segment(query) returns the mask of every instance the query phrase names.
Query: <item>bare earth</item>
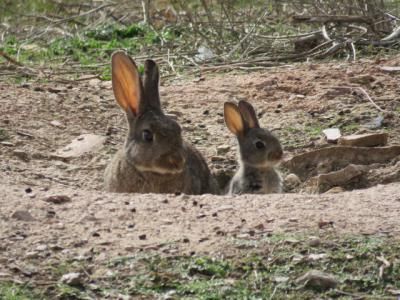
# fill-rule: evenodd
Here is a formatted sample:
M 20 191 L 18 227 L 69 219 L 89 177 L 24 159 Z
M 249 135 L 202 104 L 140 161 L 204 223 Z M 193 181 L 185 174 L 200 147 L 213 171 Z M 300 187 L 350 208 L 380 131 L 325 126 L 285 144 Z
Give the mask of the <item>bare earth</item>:
M 4 130 L 0 138 L 0 266 L 17 259 L 28 259 L 32 252 L 55 251 L 62 257 L 83 255 L 90 250 L 100 254 L 95 259 L 104 260 L 110 257 L 146 250 L 155 250 L 165 254 L 188 253 L 218 253 L 226 251 L 236 238 L 247 237 L 253 240 L 274 232 L 315 232 L 328 230 L 340 233 L 400 235 L 400 182 L 369 187 L 381 182 L 365 183 L 366 188 L 337 194 L 290 194 L 255 196 L 247 195 L 233 197 L 208 195 L 203 196 L 138 194 L 126 195 L 102 192 L 102 174 L 109 159 L 122 143 L 126 132 L 125 120 L 113 97 L 110 82 L 92 81 L 20 85 L 0 83 L 0 129 Z M 229 178 L 236 167 L 236 143 L 223 124 L 222 107 L 224 101 L 246 99 L 254 104 L 261 116 L 261 124 L 273 130 L 282 141 L 287 157 L 322 146 L 326 143 L 318 136 L 313 135 L 313 126 L 330 123 L 337 126 L 348 124 L 344 131 L 354 133 L 373 121 L 379 113 L 367 100 L 348 92 L 338 93 L 336 88 L 355 84 L 364 88 L 379 105 L 394 114 L 385 118 L 384 127 L 377 130 L 389 132 L 389 144 L 394 145 L 400 142 L 397 110 L 400 106 L 400 88 L 398 75 L 382 71 L 379 66 L 397 66 L 400 60 L 399 56 L 388 59 L 367 60 L 356 63 L 307 64 L 283 67 L 250 74 L 204 75 L 203 80 L 178 80 L 164 84 L 160 90 L 165 111 L 175 116 L 183 128 L 185 136 L 205 155 L 213 172 L 220 176 Z M 95 134 L 106 138 L 105 143 L 93 151 L 76 157 L 66 158 L 55 154 L 57 150 L 67 145 L 78 136 L 87 133 Z M 53 195 L 68 196 L 70 201 L 59 204 L 50 203 L 44 200 Z M 218 151 L 220 145 L 226 145 L 224 152 Z M 393 168 L 398 158 L 387 165 Z M 43 255 L 43 262 L 51 257 Z

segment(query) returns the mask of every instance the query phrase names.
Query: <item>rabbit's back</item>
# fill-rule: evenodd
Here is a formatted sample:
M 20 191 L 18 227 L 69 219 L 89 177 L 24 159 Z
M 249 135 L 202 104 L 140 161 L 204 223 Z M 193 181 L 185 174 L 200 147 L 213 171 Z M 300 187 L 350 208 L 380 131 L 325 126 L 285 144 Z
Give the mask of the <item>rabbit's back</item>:
M 210 171 L 206 162 L 200 152 L 189 144 L 185 143 L 188 155 L 187 160 L 187 184 L 191 186 L 192 194 L 203 194 L 207 193 L 212 194 L 219 194 L 219 189 L 215 180 Z

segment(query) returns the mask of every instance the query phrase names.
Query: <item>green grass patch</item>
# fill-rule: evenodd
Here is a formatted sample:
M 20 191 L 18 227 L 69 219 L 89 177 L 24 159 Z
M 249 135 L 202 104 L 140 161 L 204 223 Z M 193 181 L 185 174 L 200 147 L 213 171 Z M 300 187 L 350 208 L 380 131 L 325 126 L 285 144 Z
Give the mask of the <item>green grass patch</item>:
M 109 62 L 112 52 L 119 49 L 123 49 L 133 56 L 137 55 L 143 52 L 157 52 L 161 46 L 161 42 L 166 43 L 173 40 L 176 42 L 181 34 L 180 29 L 177 27 L 172 29 L 167 27 L 158 32 L 147 26 L 138 24 L 134 24 L 129 26 L 123 26 L 109 25 L 86 31 L 80 34 L 67 38 L 56 38 L 50 41 L 46 45 L 34 42 L 30 43 L 25 41 L 21 41 L 14 36 L 8 36 L 0 47 L 1 50 L 16 58 L 20 62 L 26 65 L 33 66 L 43 66 L 56 69 L 62 64 L 67 63 L 70 65 L 76 64 L 88 71 L 93 70 L 93 72 L 100 73 L 102 78 L 106 80 L 110 79 L 110 69 Z
M 274 294 L 277 299 L 300 299 L 322 297 L 339 297 L 344 293 L 350 293 L 360 295 L 366 294 L 381 297 L 387 295 L 387 287 L 400 288 L 400 283 L 397 279 L 400 275 L 400 247 L 398 243 L 393 243 L 383 238 L 363 237 L 334 238 L 322 240 L 318 246 L 313 246 L 308 237 L 279 235 L 269 237 L 259 242 L 263 251 L 249 251 L 233 258 L 228 259 L 204 257 L 187 257 L 167 258 L 155 257 L 146 261 L 141 261 L 142 265 L 141 274 L 132 275 L 130 282 L 132 286 L 129 291 L 137 295 L 147 295 L 160 296 L 170 292 L 180 298 L 206 299 L 241 298 L 268 298 Z M 295 283 L 295 280 L 311 268 L 332 274 L 340 281 L 336 290 L 320 291 L 304 288 Z M 383 257 L 391 262 L 391 267 L 385 269 L 383 277 L 379 277 L 379 270 L 382 264 L 378 257 Z M 321 255 L 316 260 L 315 255 Z
M 9 136 L 5 129 L 0 128 L 0 141 L 3 141 L 9 139 Z
M 8 282 L 1 282 L 0 285 L 0 299 L 5 300 L 29 300 L 38 299 L 36 300 L 44 299 L 43 296 L 37 293 L 32 289 L 25 285 Z
M 400 289 L 400 242 L 383 237 L 353 236 L 337 236 L 331 234 L 319 237 L 295 234 L 276 234 L 258 239 L 234 239 L 226 256 L 163 256 L 156 253 L 144 253 L 127 257 L 116 257 L 108 263 L 98 265 L 88 262 L 80 269 L 72 262 L 67 262 L 50 272 L 54 279 L 55 285 L 42 290 L 40 294 L 22 285 L 8 284 L 0 284 L 0 299 L 73 299 L 115 298 L 117 294 L 141 298 L 200 299 L 309 299 L 323 298 L 349 299 L 349 295 L 356 298 L 371 297 L 378 299 L 395 296 L 395 291 Z M 296 282 L 299 277 L 309 270 L 318 270 L 330 274 L 338 280 L 336 288 L 327 290 L 310 288 Z M 59 283 L 60 274 L 72 271 L 79 271 L 87 275 L 81 287 L 73 287 Z M 91 278 L 91 272 L 95 272 L 99 267 L 106 275 Z M 385 259 L 390 265 L 383 268 Z M 30 285 L 35 286 L 33 280 Z

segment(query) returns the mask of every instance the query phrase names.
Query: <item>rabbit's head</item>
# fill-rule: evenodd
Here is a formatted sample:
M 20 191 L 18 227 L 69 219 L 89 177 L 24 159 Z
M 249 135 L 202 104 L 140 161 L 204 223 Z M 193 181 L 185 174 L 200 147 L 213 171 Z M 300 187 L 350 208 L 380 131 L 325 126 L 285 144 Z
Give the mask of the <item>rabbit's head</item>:
M 226 125 L 231 132 L 236 135 L 239 145 L 239 151 L 242 162 L 247 165 L 258 168 L 272 167 L 278 164 L 282 160 L 283 153 L 281 145 L 278 139 L 269 131 L 260 127 L 255 111 L 252 105 L 245 101 L 240 101 L 238 105 L 227 101 L 224 105 L 224 116 Z
M 143 81 L 140 76 L 135 62 L 121 50 L 112 54 L 112 85 L 116 101 L 126 113 L 129 126 L 128 131 L 128 135 L 125 142 L 125 156 L 128 162 L 141 172 L 153 172 L 161 174 L 173 174 L 182 172 L 185 164 L 185 152 L 184 152 L 180 126 L 172 119 L 166 116 L 161 109 L 159 91 L 159 73 L 157 65 L 153 60 L 145 60 Z

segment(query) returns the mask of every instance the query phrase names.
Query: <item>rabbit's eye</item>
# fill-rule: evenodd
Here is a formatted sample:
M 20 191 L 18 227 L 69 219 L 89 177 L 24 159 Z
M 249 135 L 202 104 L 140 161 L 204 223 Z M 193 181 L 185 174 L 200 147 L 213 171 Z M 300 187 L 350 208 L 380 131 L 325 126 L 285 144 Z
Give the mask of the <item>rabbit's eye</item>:
M 153 140 L 153 133 L 149 130 L 143 130 L 142 135 L 143 140 L 147 142 L 152 142 Z
M 259 149 L 264 149 L 266 145 L 265 144 L 265 143 L 261 141 L 257 141 L 255 144 L 256 148 Z

